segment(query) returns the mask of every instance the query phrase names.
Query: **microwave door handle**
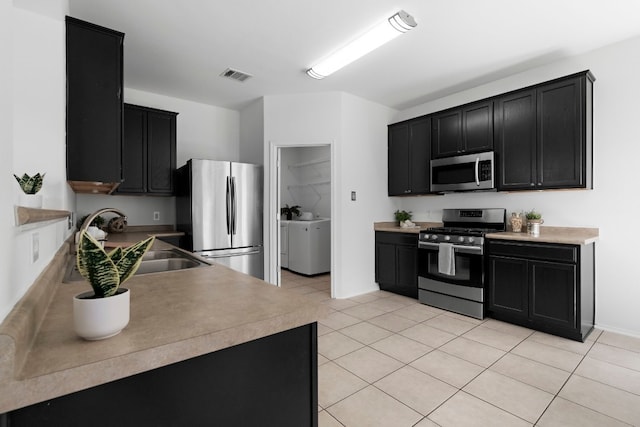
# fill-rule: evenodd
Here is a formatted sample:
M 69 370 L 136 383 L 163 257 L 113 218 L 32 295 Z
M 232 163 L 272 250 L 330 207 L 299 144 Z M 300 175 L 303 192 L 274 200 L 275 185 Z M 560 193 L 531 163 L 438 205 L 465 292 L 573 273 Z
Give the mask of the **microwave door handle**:
M 479 169 L 479 165 L 480 159 L 478 156 L 475 161 L 475 177 L 476 185 L 479 186 L 480 186 Z

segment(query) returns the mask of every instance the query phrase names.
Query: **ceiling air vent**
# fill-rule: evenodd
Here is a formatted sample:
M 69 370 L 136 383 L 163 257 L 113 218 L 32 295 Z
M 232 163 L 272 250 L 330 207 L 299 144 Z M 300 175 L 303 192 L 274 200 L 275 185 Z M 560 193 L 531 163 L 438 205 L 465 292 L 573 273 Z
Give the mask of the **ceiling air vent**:
M 220 75 L 220 76 L 243 82 L 248 79 L 252 77 L 251 75 L 240 71 L 229 68 L 225 69 Z

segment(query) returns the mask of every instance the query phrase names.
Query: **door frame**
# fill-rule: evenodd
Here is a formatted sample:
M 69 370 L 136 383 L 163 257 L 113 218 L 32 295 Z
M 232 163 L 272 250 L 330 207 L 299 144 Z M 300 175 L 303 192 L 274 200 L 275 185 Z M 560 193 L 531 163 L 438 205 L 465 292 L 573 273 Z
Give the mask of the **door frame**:
M 265 203 L 266 209 L 266 228 L 269 234 L 269 255 L 265 261 L 265 272 L 269 282 L 277 286 L 281 286 L 280 251 L 280 223 L 281 219 L 280 210 L 280 166 L 281 148 L 305 148 L 329 146 L 330 152 L 330 168 L 331 184 L 330 189 L 331 221 L 331 297 L 335 295 L 335 278 L 334 245 L 336 241 L 336 224 L 334 220 L 337 204 L 336 200 L 337 192 L 334 187 L 336 170 L 335 165 L 335 146 L 333 141 L 324 141 L 304 143 L 299 142 L 269 141 L 269 183 L 267 195 L 269 200 Z

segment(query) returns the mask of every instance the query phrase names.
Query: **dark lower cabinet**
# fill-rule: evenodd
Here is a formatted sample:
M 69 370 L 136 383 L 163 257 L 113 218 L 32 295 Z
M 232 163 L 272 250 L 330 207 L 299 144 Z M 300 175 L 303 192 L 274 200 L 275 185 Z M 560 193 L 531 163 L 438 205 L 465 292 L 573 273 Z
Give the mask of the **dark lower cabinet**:
M 128 104 L 124 104 L 124 137 L 122 163 L 123 181 L 117 190 L 118 194 L 174 195 L 174 175 L 176 168 L 176 119 L 177 113 Z
M 30 406 L 0 416 L 0 425 L 21 426 L 87 426 L 104 427 L 175 426 L 318 426 L 317 370 L 317 324 L 313 323 L 226 349 L 194 358 Z
M 500 240 L 488 240 L 489 283 L 488 287 L 489 303 L 488 310 L 492 317 L 582 342 L 594 327 L 595 301 L 594 244 L 584 245 L 568 245 L 537 243 L 515 242 Z
M 417 247 L 418 239 L 418 235 L 411 233 L 402 233 L 377 231 L 375 234 L 375 279 L 381 289 L 387 291 L 415 298 L 418 296 L 417 280 L 418 274 L 418 251 Z

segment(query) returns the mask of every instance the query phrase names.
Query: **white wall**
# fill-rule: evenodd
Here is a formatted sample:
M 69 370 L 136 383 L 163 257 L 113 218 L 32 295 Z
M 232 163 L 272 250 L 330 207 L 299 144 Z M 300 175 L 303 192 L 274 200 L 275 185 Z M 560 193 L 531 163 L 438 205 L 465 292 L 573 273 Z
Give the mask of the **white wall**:
M 0 255 L 0 318 L 4 318 L 50 261 L 70 233 L 64 220 L 55 222 L 16 227 L 13 212 L 21 191 L 11 174 L 47 172 L 41 193 L 43 197 L 43 207 L 52 209 L 75 210 L 75 198 L 66 183 L 65 152 L 65 43 L 64 16 L 68 6 L 65 1 L 50 2 L 42 12 L 30 1 L 20 1 L 13 8 L 10 2 L 2 1 L 0 5 L 0 53 L 4 59 L 0 74 L 0 131 L 3 149 L 0 166 L 6 175 L 1 181 L 0 188 L 5 199 L 0 215 L 3 243 Z M 39 241 L 39 260 L 32 261 L 32 241 L 36 233 Z M 28 10 L 17 6 L 28 6 Z
M 505 207 L 510 212 L 535 208 L 543 213 L 546 225 L 599 227 L 600 239 L 596 246 L 596 322 L 599 327 L 640 336 L 640 316 L 637 311 L 640 298 L 640 280 L 635 268 L 638 263 L 638 253 L 632 229 L 635 218 L 640 209 L 640 200 L 634 187 L 638 171 L 637 161 L 640 156 L 640 129 L 637 125 L 637 100 L 640 93 L 640 82 L 637 77 L 640 73 L 640 37 L 566 60 L 531 70 L 401 112 L 394 118 L 394 122 L 431 112 L 588 69 L 595 74 L 594 98 L 594 191 L 529 192 L 492 194 L 482 193 L 395 199 L 396 206 L 413 212 L 416 220 L 439 220 L 442 208 L 471 207 Z M 378 217 L 377 220 L 392 220 L 390 215 Z
M 342 298 L 378 289 L 374 281 L 374 243 L 373 220 L 388 211 L 392 212 L 392 203 L 386 196 L 386 173 L 379 173 L 386 170 L 386 126 L 395 111 L 344 93 L 319 93 L 313 94 L 267 96 L 264 103 L 265 159 L 265 183 L 269 182 L 271 175 L 270 166 L 271 144 L 284 145 L 308 145 L 331 144 L 333 169 L 332 182 L 332 276 L 334 297 Z M 275 194 L 267 190 L 265 196 L 265 248 L 267 262 L 272 250 L 270 238 L 278 232 L 274 218 L 268 214 Z M 357 191 L 358 200 L 353 203 L 350 199 L 350 191 Z M 275 281 L 267 267 L 266 276 L 267 280 Z
M 125 102 L 179 113 L 177 117 L 177 167 L 182 166 L 189 158 L 204 158 L 216 160 L 239 160 L 239 119 L 240 115 L 237 111 L 129 88 L 125 88 L 124 93 Z M 151 196 L 141 197 L 137 196 L 91 195 L 77 195 L 77 218 L 107 206 L 118 208 L 128 215 L 128 225 L 175 225 L 175 199 L 171 197 Z M 153 212 L 160 212 L 160 221 L 153 221 Z
M 247 163 L 252 163 L 262 165 L 264 164 L 264 98 L 260 99 L 250 104 L 240 111 L 239 148 L 239 161 Z

